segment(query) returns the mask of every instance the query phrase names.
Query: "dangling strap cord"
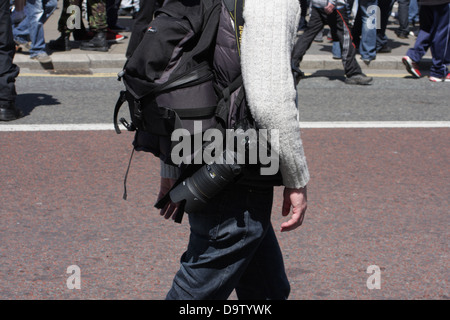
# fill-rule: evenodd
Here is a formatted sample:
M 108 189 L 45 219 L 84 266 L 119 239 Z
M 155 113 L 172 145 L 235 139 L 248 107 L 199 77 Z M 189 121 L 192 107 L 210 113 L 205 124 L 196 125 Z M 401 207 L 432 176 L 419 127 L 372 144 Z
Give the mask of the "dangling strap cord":
M 129 162 L 126 173 L 124 179 L 124 188 L 123 199 L 126 200 L 127 200 L 127 186 L 126 188 L 127 179 L 129 172 L 133 156 L 134 156 L 135 149 L 134 146 L 130 157 Z

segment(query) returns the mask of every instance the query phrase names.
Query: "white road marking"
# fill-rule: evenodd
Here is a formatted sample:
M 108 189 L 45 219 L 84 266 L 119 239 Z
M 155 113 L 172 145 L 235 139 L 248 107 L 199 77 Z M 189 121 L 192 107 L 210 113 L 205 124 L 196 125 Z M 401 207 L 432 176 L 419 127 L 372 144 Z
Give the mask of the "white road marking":
M 364 129 L 377 128 L 379 129 L 384 128 L 450 128 L 450 121 L 367 121 L 346 122 L 342 121 L 343 122 L 300 122 L 300 127 L 303 129 L 343 129 L 360 128 Z M 114 130 L 113 124 L 98 123 L 96 124 L 8 124 L 0 124 L 0 132 L 18 132 L 41 131 L 103 131 Z M 120 126 L 121 130 L 126 130 L 121 124 Z

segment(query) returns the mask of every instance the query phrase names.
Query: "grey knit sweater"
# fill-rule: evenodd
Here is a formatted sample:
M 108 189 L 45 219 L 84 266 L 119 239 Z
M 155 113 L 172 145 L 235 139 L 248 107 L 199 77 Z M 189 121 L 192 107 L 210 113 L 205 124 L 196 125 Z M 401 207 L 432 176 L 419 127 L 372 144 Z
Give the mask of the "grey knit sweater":
M 294 43 L 300 15 L 299 0 L 246 0 L 244 13 L 245 25 L 242 36 L 241 55 L 241 62 L 242 74 L 247 97 L 251 112 L 259 127 L 267 129 L 276 129 L 279 133 L 279 148 L 271 151 L 278 153 L 280 157 L 280 168 L 284 186 L 291 188 L 302 188 L 309 182 L 309 174 L 301 140 L 298 110 L 296 104 L 296 90 L 291 69 L 291 53 Z M 176 178 L 178 174 L 176 168 L 161 164 L 161 177 Z
M 280 167 L 284 186 L 291 188 L 300 188 L 305 186 L 309 180 L 309 173 L 300 135 L 299 117 L 296 105 L 296 90 L 291 69 L 291 53 L 294 43 L 300 15 L 299 0 L 246 0 L 244 13 L 245 25 L 242 37 L 241 58 L 242 75 L 251 112 L 258 125 L 262 128 L 279 130 L 279 145 Z

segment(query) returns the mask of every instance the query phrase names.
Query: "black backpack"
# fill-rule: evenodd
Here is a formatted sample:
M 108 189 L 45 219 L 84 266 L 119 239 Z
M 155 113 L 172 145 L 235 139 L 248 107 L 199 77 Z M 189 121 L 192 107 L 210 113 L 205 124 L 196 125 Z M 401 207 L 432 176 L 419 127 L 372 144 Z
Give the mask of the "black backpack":
M 138 46 L 126 63 L 123 70 L 119 75 L 119 80 L 123 80 L 126 90 L 121 92 L 114 111 L 114 121 L 115 131 L 120 134 L 119 121 L 130 131 L 136 132 L 132 150 L 149 152 L 160 158 L 163 162 L 173 165 L 171 158 L 171 150 L 177 142 L 171 142 L 172 131 L 180 128 L 187 129 L 194 140 L 193 121 L 201 121 L 203 132 L 211 128 L 223 130 L 232 126 L 242 118 L 246 118 L 247 111 L 233 106 L 244 105 L 245 94 L 243 89 L 235 101 L 231 101 L 230 94 L 243 86 L 241 76 L 224 89 L 220 90 L 215 86 L 213 63 L 216 36 L 221 12 L 222 0 L 168 0 L 155 13 L 155 17 Z M 223 0 L 238 29 L 242 29 L 244 23 L 242 17 L 244 0 Z M 126 101 L 128 104 L 131 120 L 130 124 L 124 117 L 118 121 L 119 110 Z M 127 197 L 125 184 L 124 200 Z M 240 36 L 236 33 L 236 42 Z M 192 150 L 193 154 L 200 150 Z
M 136 131 L 134 143 L 135 150 L 151 152 L 166 163 L 171 164 L 170 151 L 172 147 L 171 134 L 176 129 L 183 128 L 193 132 L 192 121 L 202 121 L 202 127 L 206 130 L 216 125 L 216 116 L 217 97 L 214 90 L 214 77 L 211 66 L 211 62 L 219 16 L 220 0 L 167 0 L 162 8 L 156 10 L 155 17 L 137 48 L 127 62 L 119 77 L 124 83 L 126 90 L 121 93 L 114 112 L 114 123 L 116 132 L 120 133 L 117 119 L 119 110 L 124 101 L 128 102 L 131 119 L 131 124 L 123 118 L 119 121 L 130 131 Z

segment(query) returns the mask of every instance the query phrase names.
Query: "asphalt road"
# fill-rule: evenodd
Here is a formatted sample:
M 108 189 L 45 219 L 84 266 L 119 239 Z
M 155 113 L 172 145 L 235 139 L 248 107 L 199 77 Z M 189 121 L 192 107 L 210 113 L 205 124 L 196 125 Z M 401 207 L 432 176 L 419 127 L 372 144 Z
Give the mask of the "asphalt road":
M 375 75 L 374 84 L 366 87 L 345 85 L 343 81 L 344 77 L 341 71 L 337 70 L 332 72 L 321 71 L 310 73 L 310 77 L 301 81 L 299 85 L 299 92 L 301 121 L 450 121 L 450 91 L 447 83 L 432 83 L 425 78 L 416 80 L 402 73 L 389 74 L 385 72 L 379 75 Z M 17 79 L 18 103 L 28 116 L 13 123 L 20 124 L 43 123 L 47 124 L 82 123 L 107 123 L 112 122 L 112 113 L 119 91 L 123 89 L 123 84 L 116 79 L 113 73 L 109 73 L 104 77 L 64 77 L 22 76 Z
M 18 102 L 27 116 L 12 123 L 0 123 L 0 299 L 163 299 L 178 268 L 179 257 L 184 251 L 189 230 L 186 221 L 179 225 L 163 220 L 153 206 L 158 190 L 158 161 L 150 155 L 138 153 L 133 161 L 128 182 L 129 200 L 122 200 L 122 184 L 131 148 L 132 134 L 117 135 L 112 131 L 9 131 L 19 124 L 86 124 L 111 123 L 114 104 L 122 85 L 112 77 L 58 77 L 22 75 L 17 80 Z M 449 181 L 450 131 L 448 125 L 440 128 L 306 128 L 301 131 L 312 178 L 308 188 L 309 205 L 304 225 L 295 232 L 278 234 L 292 288 L 291 299 L 449 299 Z M 397 75 L 378 76 L 371 87 L 351 87 L 344 84 L 338 71 L 338 76 L 312 77 L 301 81 L 299 88 L 301 121 L 450 121 L 450 91 L 447 83 L 434 84 L 425 79 L 415 80 Z M 281 189 L 277 188 L 273 211 L 273 223 L 277 231 L 284 219 L 281 215 Z M 72 273 L 66 269 L 74 264 L 80 268 L 81 289 L 70 289 L 66 284 Z M 381 286 L 370 289 L 367 283 L 371 275 L 377 276 Z M 367 273 L 368 267 L 376 265 L 380 273 Z

